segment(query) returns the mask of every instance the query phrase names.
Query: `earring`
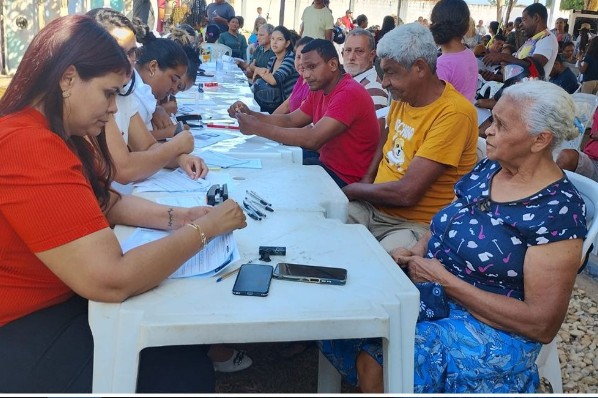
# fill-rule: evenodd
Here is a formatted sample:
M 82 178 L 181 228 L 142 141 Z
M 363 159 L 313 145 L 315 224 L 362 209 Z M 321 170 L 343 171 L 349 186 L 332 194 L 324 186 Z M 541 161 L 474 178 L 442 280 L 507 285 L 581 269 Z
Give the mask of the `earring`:
M 66 91 L 66 90 L 62 92 L 62 96 L 64 99 L 69 98 L 71 94 L 70 91 Z

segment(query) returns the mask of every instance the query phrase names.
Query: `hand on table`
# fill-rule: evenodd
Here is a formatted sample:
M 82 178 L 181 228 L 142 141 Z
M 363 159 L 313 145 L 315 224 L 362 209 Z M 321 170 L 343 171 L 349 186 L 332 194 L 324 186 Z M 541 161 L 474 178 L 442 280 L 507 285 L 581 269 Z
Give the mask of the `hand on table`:
M 180 168 L 186 172 L 189 177 L 195 180 L 199 178 L 204 178 L 208 172 L 208 168 L 203 159 L 200 158 L 193 155 L 183 154 L 178 156 L 177 160 Z
M 247 224 L 245 214 L 238 204 L 233 199 L 228 199 L 221 204 L 213 208 L 206 214 L 198 219 L 203 225 L 203 223 L 212 230 L 214 236 L 230 232 L 236 229 L 244 228 Z

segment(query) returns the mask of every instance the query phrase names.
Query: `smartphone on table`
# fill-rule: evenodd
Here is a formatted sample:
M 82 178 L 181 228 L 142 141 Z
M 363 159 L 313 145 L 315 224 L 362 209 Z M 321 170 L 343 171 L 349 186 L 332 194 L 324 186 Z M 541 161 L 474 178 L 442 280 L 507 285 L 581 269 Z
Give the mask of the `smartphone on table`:
M 278 279 L 302 282 L 318 283 L 322 284 L 343 285 L 346 283 L 347 275 L 347 269 L 339 268 L 288 263 L 278 263 L 274 271 L 273 276 Z
M 268 295 L 271 280 L 273 272 L 273 267 L 269 265 L 247 263 L 241 266 L 232 290 L 233 294 L 238 295 L 255 296 L 264 297 Z

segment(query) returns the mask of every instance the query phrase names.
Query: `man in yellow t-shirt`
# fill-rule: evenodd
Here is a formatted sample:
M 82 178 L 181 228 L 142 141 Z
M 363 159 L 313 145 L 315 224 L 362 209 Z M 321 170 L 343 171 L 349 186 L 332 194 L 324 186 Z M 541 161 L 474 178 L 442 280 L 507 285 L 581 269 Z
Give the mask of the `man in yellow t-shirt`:
M 450 202 L 454 196 L 453 187 L 457 180 L 471 170 L 476 162 L 477 130 L 477 115 L 474 106 L 450 84 L 438 79 L 435 73 L 437 52 L 430 30 L 416 23 L 401 26 L 386 34 L 379 42 L 377 52 L 384 72 L 383 87 L 389 90 L 393 99 L 387 119 L 386 137 L 382 140 L 367 173 L 361 181 L 346 186 L 342 189 L 351 201 L 349 209 L 349 222 L 364 224 L 389 252 L 396 247 L 412 247 L 426 230 L 433 215 Z

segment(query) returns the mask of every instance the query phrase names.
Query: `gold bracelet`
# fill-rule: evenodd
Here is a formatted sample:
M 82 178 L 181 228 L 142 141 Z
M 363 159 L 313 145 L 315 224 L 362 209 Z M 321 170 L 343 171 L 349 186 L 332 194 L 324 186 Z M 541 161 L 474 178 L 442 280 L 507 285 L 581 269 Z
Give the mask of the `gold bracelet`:
M 200 234 L 201 241 L 202 243 L 202 247 L 205 247 L 207 243 L 207 241 L 206 237 L 204 233 L 198 225 L 194 223 L 187 223 L 186 225 L 193 228 L 194 229 Z

